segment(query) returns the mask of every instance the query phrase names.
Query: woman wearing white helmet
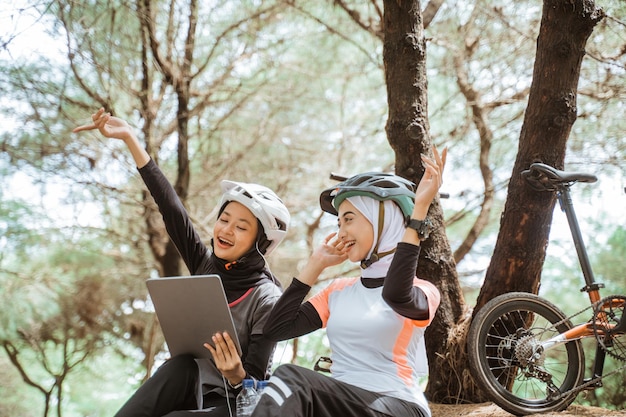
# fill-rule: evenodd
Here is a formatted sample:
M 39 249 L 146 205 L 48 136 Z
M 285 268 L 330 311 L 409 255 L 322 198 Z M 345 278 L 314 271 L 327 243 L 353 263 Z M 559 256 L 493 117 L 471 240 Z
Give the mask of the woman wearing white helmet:
M 431 322 L 439 305 L 440 293 L 432 283 L 415 277 L 421 240 L 428 237 L 427 212 L 441 184 L 447 149 L 440 154 L 433 148 L 434 158 L 422 156 L 425 172 L 418 186 L 398 176 L 384 173 L 367 173 L 356 175 L 323 192 L 319 198 L 322 210 L 337 216 L 339 228 L 317 248 L 275 306 L 264 330 L 266 337 L 281 340 L 300 336 L 325 327 L 331 351 L 331 377 L 291 364 L 280 365 L 274 372 L 253 413 L 253 417 L 285 416 L 292 417 L 381 417 L 385 416 L 430 417 L 431 413 L 419 383 L 419 377 L 426 375 L 428 370 L 423 332 Z M 324 269 L 346 260 L 361 264 L 361 277 L 335 279 L 321 291 L 305 301 L 307 295 Z
M 213 357 L 213 361 L 196 359 L 188 355 L 180 355 L 166 361 L 131 397 L 115 416 L 121 417 L 134 416 L 154 417 L 167 415 L 171 417 L 201 413 L 216 417 L 231 415 L 243 378 L 267 379 L 275 344 L 262 336 L 262 330 L 273 306 L 281 293 L 280 285 L 267 267 L 264 256 L 270 253 L 285 237 L 290 219 L 289 211 L 272 190 L 261 185 L 227 181 L 221 183 L 223 193 L 217 220 L 213 228 L 212 251 L 203 243 L 193 226 L 186 210 L 169 182 L 141 145 L 132 129 L 124 120 L 114 117 L 101 109 L 91 116 L 94 123 L 75 128 L 74 132 L 98 129 L 105 137 L 123 140 L 131 152 L 141 176 L 156 202 L 163 217 L 167 231 L 189 270 L 193 275 L 214 274 L 220 275 L 231 310 L 242 352 L 241 358 L 231 338 L 227 333 L 214 335 L 205 345 Z
M 259 249 L 263 254 L 268 255 L 285 237 L 290 218 L 290 214 L 284 204 L 276 194 L 270 189 L 264 186 L 258 184 L 242 183 L 225 180 L 221 182 L 223 194 L 221 202 L 223 207 L 231 201 L 237 202 L 243 205 L 250 210 L 260 223 L 263 229 L 263 234 Z

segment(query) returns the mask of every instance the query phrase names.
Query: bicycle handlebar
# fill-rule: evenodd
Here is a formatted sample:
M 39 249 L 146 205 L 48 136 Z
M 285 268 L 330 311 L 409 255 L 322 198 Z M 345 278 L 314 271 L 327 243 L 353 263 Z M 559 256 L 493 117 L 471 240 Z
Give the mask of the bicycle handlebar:
M 538 191 L 555 191 L 565 186 L 568 186 L 576 182 L 592 183 L 597 181 L 596 175 L 581 172 L 565 171 L 559 170 L 549 165 L 541 163 L 532 163 L 528 170 L 522 171 L 521 175 L 528 183 L 532 188 Z
M 329 178 L 330 176 L 330 179 L 338 181 L 344 181 L 348 179 L 350 177 L 348 177 L 331 172 Z

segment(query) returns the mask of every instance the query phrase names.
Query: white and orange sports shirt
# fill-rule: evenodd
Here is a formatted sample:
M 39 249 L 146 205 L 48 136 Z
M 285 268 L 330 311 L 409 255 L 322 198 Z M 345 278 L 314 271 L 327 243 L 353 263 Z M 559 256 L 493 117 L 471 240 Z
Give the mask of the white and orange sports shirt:
M 429 318 L 424 320 L 414 320 L 404 317 L 397 313 L 383 300 L 382 291 L 383 287 L 367 288 L 359 278 L 344 278 L 335 280 L 319 293 L 308 300 L 317 312 L 327 333 L 332 353 L 332 376 L 337 379 L 364 389 L 381 393 L 417 403 L 429 409 L 422 390 L 418 385 L 418 378 L 429 373 L 424 340 L 424 331 L 433 319 L 440 301 L 440 293 L 431 282 L 415 278 L 413 285 L 420 288 L 427 297 L 429 309 Z

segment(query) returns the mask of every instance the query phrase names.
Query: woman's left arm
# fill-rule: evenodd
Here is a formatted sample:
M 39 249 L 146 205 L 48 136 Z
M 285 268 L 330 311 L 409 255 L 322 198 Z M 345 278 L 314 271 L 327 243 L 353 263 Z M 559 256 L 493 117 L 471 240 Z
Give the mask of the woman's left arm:
M 245 360 L 243 366 L 247 374 L 258 380 L 266 380 L 269 363 L 275 349 L 276 343 L 268 339 L 262 334 L 255 334 L 250 336 L 247 355 Z
M 213 335 L 212 342 L 204 345 L 211 353 L 216 367 L 229 382 L 231 386 L 236 386 L 245 378 L 253 378 L 257 380 L 266 379 L 271 357 L 274 351 L 276 343 L 265 336 L 262 331 L 262 326 L 268 321 L 270 313 L 278 298 L 277 294 L 260 297 L 256 302 L 256 307 L 250 311 L 249 319 L 253 321 L 247 339 L 247 346 L 243 347 L 245 352 L 245 357 L 240 357 L 235 344 L 230 335 L 225 332 Z
M 426 294 L 421 288 L 414 286 L 415 273 L 417 266 L 417 261 L 420 250 L 420 246 L 410 244 L 401 242 L 399 243 L 393 260 L 389 269 L 383 285 L 382 296 L 385 301 L 396 313 L 413 320 L 427 320 L 430 316 L 429 300 Z
M 442 177 L 447 157 L 447 148 L 445 148 L 440 155 L 436 147 L 433 145 L 433 159 L 423 155 L 421 156 L 425 169 L 424 173 L 417 187 L 415 194 L 415 198 L 413 211 L 411 215 L 411 219 L 422 220 L 426 218 L 429 208 L 433 200 L 438 193 L 443 181 Z M 402 242 L 410 243 L 414 245 L 420 245 L 420 240 L 416 230 L 407 227 L 403 237 Z
M 211 353 L 216 367 L 228 381 L 231 386 L 235 386 L 241 383 L 243 379 L 251 377 L 257 380 L 262 380 L 266 379 L 266 373 L 268 368 L 270 357 L 274 351 L 275 343 L 266 338 L 261 334 L 251 335 L 249 340 L 246 358 L 243 362 L 238 353 L 232 338 L 226 333 L 218 333 L 212 337 L 214 346 L 208 343 L 203 344 Z
M 428 287 L 427 292 L 420 288 L 413 285 L 420 251 L 420 241 L 417 231 L 407 227 L 402 240 L 398 245 L 392 262 L 383 286 L 383 298 L 397 313 L 405 317 L 416 320 L 426 320 L 432 316 L 431 307 L 439 305 L 439 294 L 436 288 L 430 283 L 423 283 Z M 421 158 L 424 164 L 425 171 L 416 189 L 414 207 L 411 218 L 418 220 L 425 220 L 428 210 L 442 183 L 442 176 L 447 156 L 447 147 L 439 154 L 437 148 L 433 146 L 433 159 L 422 154 Z M 431 299 L 429 304 L 429 295 Z

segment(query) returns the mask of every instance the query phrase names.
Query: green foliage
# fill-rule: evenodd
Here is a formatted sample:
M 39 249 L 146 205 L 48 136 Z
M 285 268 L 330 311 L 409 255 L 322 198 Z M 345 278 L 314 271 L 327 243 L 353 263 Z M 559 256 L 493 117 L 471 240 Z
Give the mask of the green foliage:
M 117 262 L 114 256 L 104 256 L 102 250 L 108 246 L 98 235 L 77 228 L 77 233 L 45 227 L 52 221 L 39 210 L 19 200 L 2 199 L 1 209 L 3 213 L 1 224 L 7 238 L 1 241 L 4 255 L 0 260 L 0 301 L 3 307 L 0 313 L 0 345 L 4 346 L 2 360 L 7 362 L 9 354 L 13 363 L 10 368 L 22 372 L 29 381 L 28 386 L 16 381 L 20 378 L 12 374 L 8 380 L 13 382 L 1 388 L 9 394 L 5 398 L 29 399 L 31 406 L 28 415 L 37 407 L 44 408 L 43 392 L 56 392 L 61 395 L 59 383 L 65 386 L 63 393 L 71 394 L 78 385 L 66 377 L 73 368 L 82 369 L 85 360 L 90 361 L 107 345 L 117 346 L 108 356 L 115 355 L 112 361 L 128 361 L 120 355 L 123 344 L 131 340 L 124 334 L 129 320 L 137 320 L 147 313 L 140 310 L 132 313 L 120 310 L 136 285 L 125 285 L 116 274 L 123 271 L 124 263 Z M 1 407 L 17 407 L 13 402 L 6 402 Z M 101 375 L 93 374 L 92 380 L 100 379 Z M 130 369 L 126 366 L 119 369 Z
M 21 201 L 2 198 L 0 202 L 0 226 L 3 232 L 0 241 L 3 255 L 0 259 L 0 301 L 3 307 L 0 313 L 0 340 L 10 340 L 23 329 L 34 326 L 58 314 L 59 310 L 55 292 L 47 275 L 37 267 L 32 268 L 28 263 L 37 251 L 33 248 L 40 245 L 42 238 L 40 231 L 31 229 L 33 225 L 28 221 L 38 216 L 33 209 Z
M 40 412 L 34 413 L 36 407 L 33 403 L 33 389 L 24 385 L 22 380 L 16 369 L 4 355 L 0 353 L 0 415 L 5 416 L 24 416 L 37 415 L 41 414 Z
M 95 355 L 68 378 L 69 389 L 67 390 L 65 411 L 70 415 L 101 417 L 112 416 L 123 404 L 140 384 L 145 371 L 134 357 L 122 357 L 110 346 Z
M 594 271 L 596 274 L 596 278 L 599 282 L 603 282 L 612 294 L 626 294 L 626 226 L 620 224 L 611 234 L 605 245 L 598 246 L 595 257 Z
M 39 3 L 13 11 L 17 19 L 31 13 L 40 24 L 29 24 L 22 36 L 38 40 L 35 47 L 11 49 L 13 38 L 1 36 L 0 118 L 2 122 L 0 165 L 0 338 L 17 344 L 25 371 L 46 389 L 53 384 L 39 352 L 45 352 L 52 372 L 59 372 L 62 348 L 69 347 L 75 367 L 65 376 L 63 408 L 67 415 L 111 415 L 145 375 L 144 348 L 161 340 L 148 340 L 146 330 L 154 323 L 152 313 L 145 311 L 145 278 L 154 273 L 154 261 L 145 231 L 144 188 L 123 145 L 95 134 L 71 135 L 72 127 L 89 121 L 89 115 L 102 105 L 141 129 L 152 115 L 147 137 L 141 137 L 172 179 L 178 170 L 177 96 L 153 53 L 143 42 L 136 2 L 92 0 Z M 374 4 L 355 3 L 360 17 L 374 29 L 367 31 L 331 2 L 250 1 L 201 3 L 192 66 L 188 147 L 191 160 L 190 212 L 208 239 L 221 178 L 261 182 L 279 191 L 294 214 L 289 239 L 269 260 L 275 273 L 284 281 L 292 276 L 314 242 L 335 226 L 335 220 L 323 217 L 317 230 L 308 230 L 320 212 L 317 206 L 318 191 L 330 185 L 329 172 L 348 175 L 365 170 L 393 170 L 394 157 L 384 135 L 387 110 L 379 21 Z M 449 214 L 464 213 L 449 229 L 452 244 L 462 239 L 480 208 L 483 190 L 478 162 L 479 136 L 467 100 L 461 93 L 457 79 L 464 71 L 477 93 L 493 136 L 489 157 L 497 195 L 491 223 L 460 268 L 474 288 L 490 257 L 517 143 L 531 77 L 541 3 L 526 1 L 479 0 L 472 2 L 447 1 L 427 30 L 430 126 L 434 143 L 448 145 L 451 151 L 444 188 L 453 198 L 442 202 Z M 623 112 L 623 2 L 601 1 L 609 16 L 594 32 L 583 67 L 578 112 L 568 150 L 568 164 L 585 171 L 605 170 L 620 182 L 622 177 L 624 117 L 615 117 Z M 164 55 L 181 64 L 187 27 L 188 2 L 152 1 L 157 40 Z M 541 288 L 561 305 L 576 309 L 578 292 L 581 283 L 569 248 L 563 256 L 547 261 Z M 598 279 L 623 292 L 624 230 L 622 225 L 605 244 L 592 245 Z M 0 415 L 28 415 L 21 405 L 38 401 L 40 394 L 13 374 L 1 386 Z M 296 362 L 310 368 L 328 350 L 322 331 L 299 339 Z M 561 287 L 571 282 L 575 290 L 564 292 Z M 167 27 L 171 3 L 173 26 Z M 31 191 L 32 198 L 12 198 Z M 613 231 L 606 224 L 593 227 Z

